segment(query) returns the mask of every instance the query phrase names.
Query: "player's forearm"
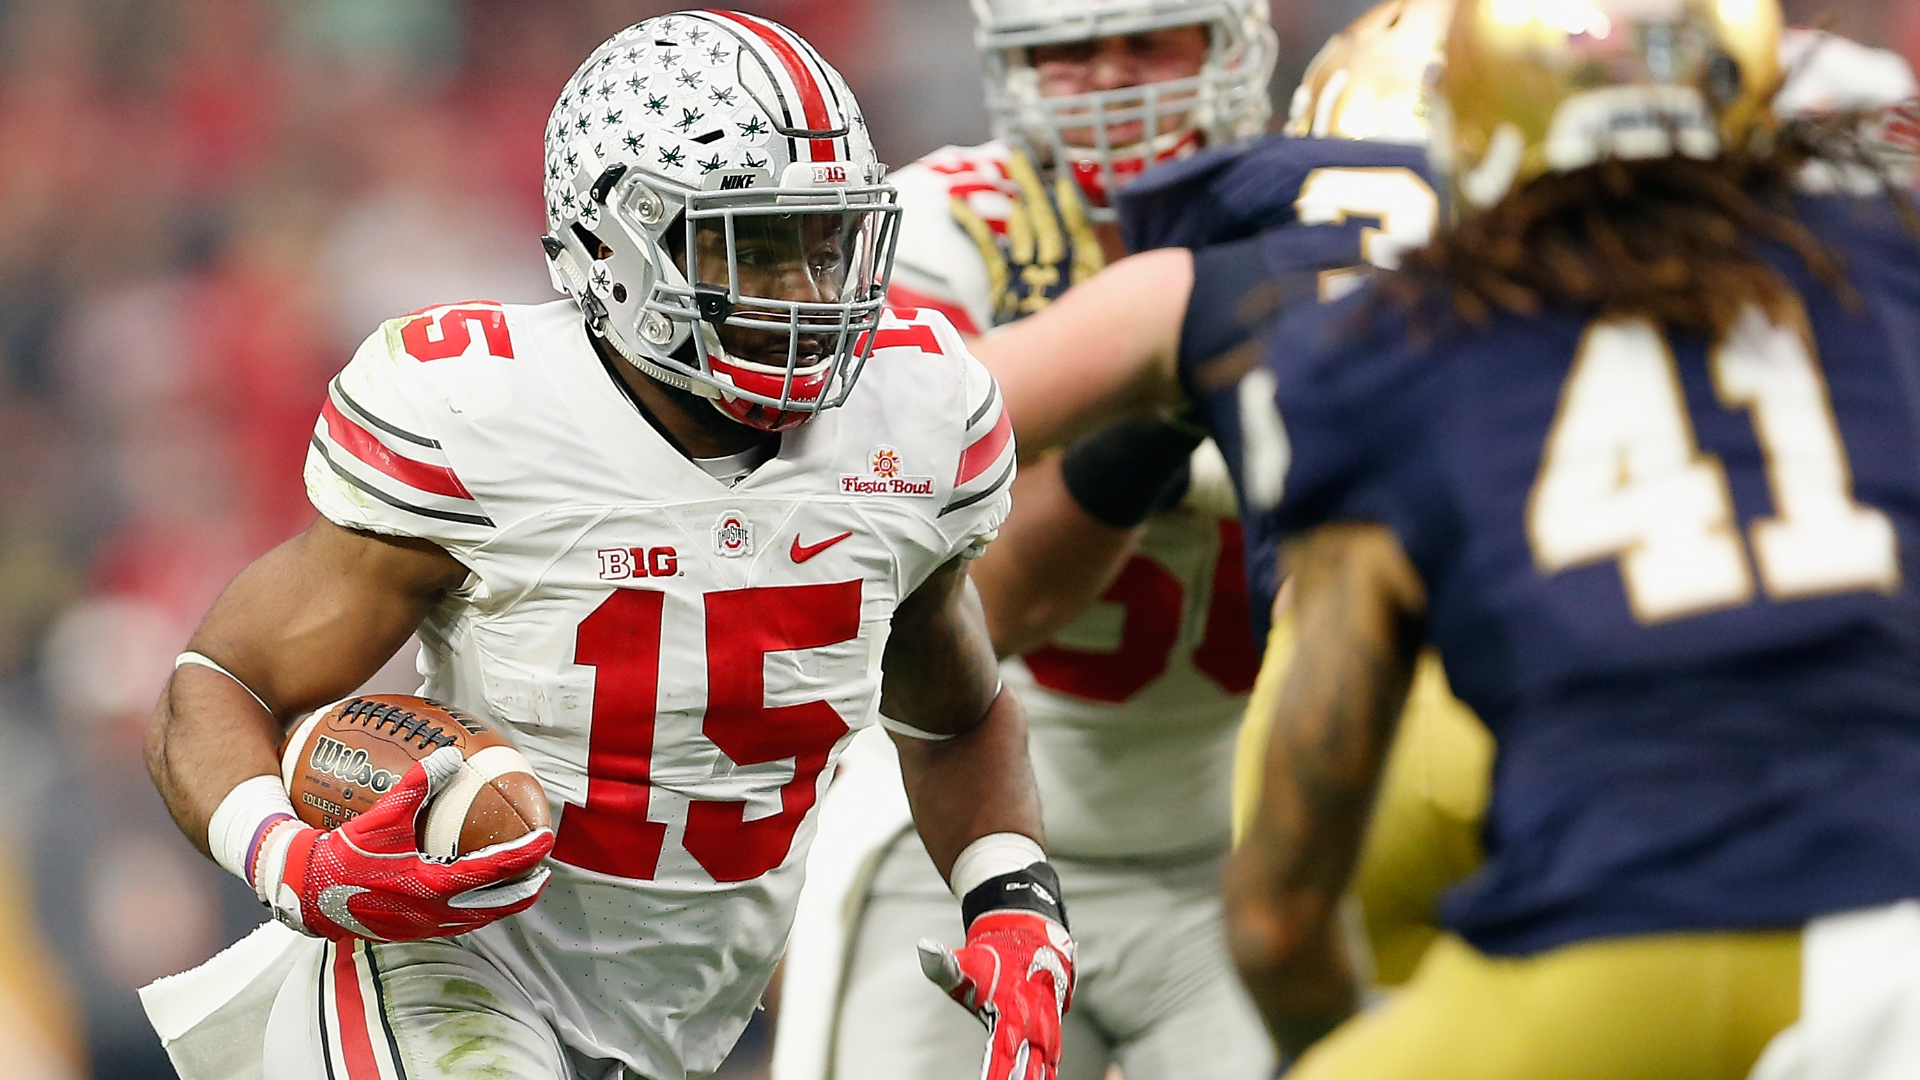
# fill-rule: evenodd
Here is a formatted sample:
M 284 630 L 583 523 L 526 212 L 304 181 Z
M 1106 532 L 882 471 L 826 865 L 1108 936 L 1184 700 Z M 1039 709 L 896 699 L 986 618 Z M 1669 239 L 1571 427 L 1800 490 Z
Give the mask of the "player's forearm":
M 149 771 L 174 821 L 198 850 L 209 853 L 208 826 L 216 808 L 233 788 L 250 777 L 279 774 L 278 748 L 282 733 L 281 722 L 262 708 L 245 689 L 226 676 L 195 664 L 177 669 L 160 696 L 147 734 L 146 755 Z
M 148 730 L 147 755 L 150 772 L 176 822 L 197 847 L 208 848 L 207 826 L 217 806 L 245 779 L 279 773 L 278 748 L 286 723 L 300 713 L 345 696 L 364 683 L 403 644 L 436 598 L 465 577 L 466 569 L 432 545 L 352 532 L 319 518 L 310 529 L 260 557 L 229 584 L 187 646 L 222 666 L 229 675 L 194 664 L 178 668 L 164 690 Z
M 1057 457 L 1023 468 L 1014 485 L 1014 511 L 984 555 L 969 570 L 981 597 L 996 656 L 1020 655 L 1047 642 L 1097 600 L 1135 551 L 1143 528 L 1115 528 L 1089 515 L 1073 498 L 1062 479 Z
M 904 785 L 918 830 L 941 876 L 949 877 L 956 857 L 975 839 L 998 833 L 1015 833 L 1041 841 L 1043 837 L 1038 796 L 1028 756 L 1024 715 L 1013 693 L 1001 691 L 973 730 L 940 742 L 896 735 Z
M 1350 1016 L 1358 1006 L 1360 987 L 1342 939 L 1338 912 L 1340 895 L 1315 886 L 1274 888 L 1273 883 L 1288 872 L 1276 863 L 1271 837 L 1250 836 L 1228 866 L 1223 891 L 1228 917 L 1228 946 L 1241 978 L 1275 1041 L 1290 1061 Z
M 1181 402 L 1183 395 L 1176 369 L 1180 335 L 1193 278 L 1191 253 L 1169 248 L 1126 258 L 1072 289 L 1048 309 L 983 337 L 975 352 L 999 381 L 1024 461 L 1140 410 Z
M 1338 907 L 1354 871 L 1382 764 L 1407 692 L 1419 643 L 1424 599 L 1420 584 L 1391 534 L 1374 526 L 1334 526 L 1316 533 L 1288 550 L 1300 645 L 1274 714 L 1260 802 L 1248 835 L 1231 861 L 1224 886 L 1233 954 L 1273 1035 L 1295 1054 L 1351 1010 L 1357 988 L 1340 941 Z

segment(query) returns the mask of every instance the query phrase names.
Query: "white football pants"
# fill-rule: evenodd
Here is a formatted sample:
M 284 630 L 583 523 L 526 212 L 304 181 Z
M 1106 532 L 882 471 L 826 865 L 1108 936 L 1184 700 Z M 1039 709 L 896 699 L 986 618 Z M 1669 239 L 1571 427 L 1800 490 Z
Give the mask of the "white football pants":
M 1092 863 L 1055 858 L 1079 955 L 1075 998 L 1063 1026 L 1062 1080 L 1101 1080 L 1114 1063 L 1128 1080 L 1271 1080 L 1276 1066 L 1272 1045 L 1227 956 L 1219 889 L 1221 859 L 1209 856 L 1175 865 Z M 919 969 L 914 943 L 926 936 L 958 948 L 964 941 L 957 903 L 912 832 L 895 841 L 878 866 L 852 936 L 850 963 L 834 1023 L 829 1080 L 978 1080 L 985 1047 L 984 1027 L 931 984 Z
M 475 1077 L 510 1077 L 514 1080 L 642 1080 L 616 1062 L 587 1060 L 565 1050 L 553 1028 L 520 987 L 480 955 L 443 941 L 340 945 L 300 936 L 273 923 L 203 967 L 146 988 L 141 994 L 182 1080 L 470 1080 Z

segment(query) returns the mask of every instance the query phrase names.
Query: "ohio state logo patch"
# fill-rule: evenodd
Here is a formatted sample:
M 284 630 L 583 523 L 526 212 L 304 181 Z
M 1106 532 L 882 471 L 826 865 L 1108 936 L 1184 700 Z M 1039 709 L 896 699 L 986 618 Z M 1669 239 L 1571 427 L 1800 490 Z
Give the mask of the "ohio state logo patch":
M 714 549 L 717 555 L 729 558 L 737 558 L 751 555 L 753 551 L 753 531 L 751 521 L 741 511 L 730 509 L 722 512 L 714 525 Z
M 900 453 L 891 446 L 882 445 L 874 448 L 868 458 L 868 474 L 843 474 L 841 478 L 841 493 L 847 495 L 876 496 L 934 497 L 935 493 L 933 476 L 903 475 L 903 463 Z

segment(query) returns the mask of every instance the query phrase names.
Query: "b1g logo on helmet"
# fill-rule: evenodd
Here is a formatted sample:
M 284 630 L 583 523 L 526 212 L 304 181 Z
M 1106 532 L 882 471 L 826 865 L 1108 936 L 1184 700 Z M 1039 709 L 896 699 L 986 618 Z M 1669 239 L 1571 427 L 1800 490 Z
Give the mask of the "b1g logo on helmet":
M 753 551 L 753 533 L 751 520 L 739 510 L 728 509 L 722 512 L 714 525 L 714 548 L 717 555 L 729 558 L 737 558 L 751 555 Z

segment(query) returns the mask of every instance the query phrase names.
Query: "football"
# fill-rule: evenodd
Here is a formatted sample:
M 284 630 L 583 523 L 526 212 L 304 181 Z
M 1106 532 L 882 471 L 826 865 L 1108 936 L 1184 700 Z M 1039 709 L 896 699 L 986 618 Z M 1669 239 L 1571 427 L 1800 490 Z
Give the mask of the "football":
M 461 770 L 428 804 L 418 826 L 417 843 L 423 855 L 444 859 L 516 839 L 535 829 L 552 826 L 545 794 L 526 759 L 497 731 L 471 715 L 427 699 L 405 695 L 383 694 L 351 697 L 313 712 L 295 724 L 282 750 L 282 779 L 302 821 L 319 829 L 333 829 L 361 813 L 396 784 L 413 764 L 443 746 L 458 747 L 466 757 Z

